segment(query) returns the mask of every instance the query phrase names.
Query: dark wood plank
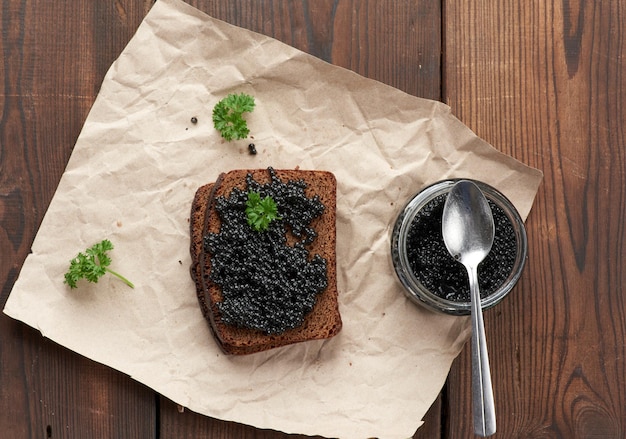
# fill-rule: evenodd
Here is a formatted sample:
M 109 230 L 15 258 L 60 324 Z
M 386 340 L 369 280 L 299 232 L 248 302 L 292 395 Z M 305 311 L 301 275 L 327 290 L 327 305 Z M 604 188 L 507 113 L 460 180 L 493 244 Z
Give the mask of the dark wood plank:
M 232 438 L 243 439 L 323 439 L 318 436 L 308 436 L 282 433 L 272 430 L 259 429 L 238 423 L 210 418 L 184 409 L 162 396 L 161 400 L 160 439 L 228 439 Z
M 188 2 L 216 18 L 273 37 L 324 60 L 393 86 L 413 95 L 433 99 L 440 99 L 440 65 L 441 53 L 440 2 L 428 0 L 343 1 L 323 0 L 296 2 L 284 0 L 199 1 Z M 178 413 L 175 405 L 165 399 L 161 405 L 161 432 L 163 438 L 209 437 L 217 439 L 244 438 L 266 439 L 301 438 L 274 432 L 258 430 L 239 424 L 211 419 L 190 412 Z M 439 398 L 428 413 L 423 426 L 417 430 L 414 439 L 436 439 L 440 437 L 441 413 L 441 398 Z
M 446 391 L 445 385 L 440 394 L 431 406 L 423 419 L 424 423 L 421 427 L 418 428 L 413 437 L 413 439 L 438 439 L 443 438 L 442 433 L 443 433 L 442 426 L 444 415 L 443 411 L 445 407 L 444 403 Z
M 440 100 L 441 47 L 440 40 L 441 31 L 440 22 L 441 14 L 440 1 L 428 0 L 411 1 L 407 0 L 370 0 L 366 1 L 310 0 L 299 2 L 284 0 L 190 0 L 189 3 L 218 19 L 270 36 L 336 65 L 350 69 L 366 77 L 378 80 L 413 95 Z
M 4 304 L 32 242 L 106 71 L 130 38 L 153 2 L 149 0 L 98 2 L 81 0 L 69 3 L 41 1 L 4 0 L 0 9 L 2 28 L 2 60 L 0 71 L 3 87 L 0 98 L 0 282 L 2 289 L 0 304 Z M 154 393 L 120 373 L 81 357 L 45 339 L 36 331 L 0 314 L 0 383 L 0 426 L 6 437 L 155 437 L 160 430 L 162 436 L 227 438 L 236 437 L 274 438 L 286 435 L 185 413 L 180 416 L 174 405 L 165 401 L 157 405 Z M 440 99 L 440 9 L 438 1 L 387 1 L 382 2 L 332 1 L 306 2 L 270 1 L 195 2 L 196 6 L 219 18 L 273 36 L 323 59 L 394 86 L 414 95 Z M 440 399 L 415 437 L 439 438 Z M 155 407 L 161 405 L 161 413 L 157 416 Z
M 528 263 L 521 282 L 508 299 L 485 316 L 494 380 L 498 428 L 497 438 L 622 438 L 626 436 L 626 303 L 624 271 L 626 252 L 626 107 L 626 20 L 624 2 L 537 2 L 445 1 L 445 98 L 459 118 L 499 149 L 545 171 L 545 179 L 527 223 L 530 245 Z M 455 364 L 449 380 L 446 438 L 472 437 L 469 362 L 468 348 Z
M 106 71 L 133 33 L 149 7 L 149 3 L 92 2 L 87 0 L 66 2 L 4 0 L 0 9 L 2 33 L 0 72 L 0 187 L 0 306 L 4 305 L 60 178 L 80 130 Z M 125 376 L 79 356 L 45 339 L 37 332 L 1 314 L 0 320 L 0 428 L 3 437 L 19 438 L 46 437 L 130 437 L 154 437 L 156 426 L 155 398 L 152 392 Z
M 237 423 L 210 418 L 184 409 L 166 398 L 161 397 L 160 410 L 160 439 L 199 439 L 203 438 L 228 439 L 232 438 L 243 439 L 323 439 L 319 436 L 308 436 L 288 434 L 271 430 L 263 430 Z M 416 432 L 412 439 L 441 439 L 441 421 L 442 399 L 440 395 L 431 407 L 424 419 L 424 424 Z

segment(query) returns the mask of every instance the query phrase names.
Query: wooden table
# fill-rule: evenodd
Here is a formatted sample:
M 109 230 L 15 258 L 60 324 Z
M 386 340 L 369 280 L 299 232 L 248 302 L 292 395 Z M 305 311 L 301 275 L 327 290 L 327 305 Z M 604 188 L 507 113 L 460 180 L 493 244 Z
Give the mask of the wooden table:
M 189 3 L 219 19 L 272 36 L 328 61 L 416 95 L 446 102 L 463 122 L 498 149 L 544 172 L 545 178 L 527 222 L 530 255 L 522 279 L 509 298 L 485 315 L 495 392 L 499 438 L 626 438 L 626 213 L 626 1 L 398 0 L 197 0 Z M 1 305 L 6 301 L 52 197 L 106 71 L 125 46 L 154 2 L 147 0 L 3 0 L 0 15 L 2 33 L 0 75 L 0 265 Z M 2 315 L 0 319 L 0 430 L 5 438 L 149 438 L 274 439 L 295 437 L 178 411 L 175 404 L 118 372 L 84 358 L 42 337 L 37 331 Z M 472 438 L 468 348 L 454 362 L 448 382 L 414 438 Z

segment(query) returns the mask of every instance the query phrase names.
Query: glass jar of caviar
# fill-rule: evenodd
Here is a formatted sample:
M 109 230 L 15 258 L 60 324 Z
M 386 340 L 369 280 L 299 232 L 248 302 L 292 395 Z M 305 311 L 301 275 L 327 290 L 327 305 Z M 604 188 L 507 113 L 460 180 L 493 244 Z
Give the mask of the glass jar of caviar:
M 409 200 L 397 218 L 391 237 L 391 256 L 396 273 L 408 297 L 413 301 L 438 311 L 454 315 L 468 315 L 470 311 L 469 284 L 466 269 L 448 253 L 443 240 L 441 220 L 447 194 L 457 180 L 443 180 L 426 187 Z M 490 252 L 478 268 L 482 308 L 487 309 L 499 303 L 512 289 L 520 277 L 527 255 L 527 239 L 523 221 L 512 203 L 496 189 L 482 182 L 475 181 L 485 195 L 493 213 L 495 229 L 494 243 Z

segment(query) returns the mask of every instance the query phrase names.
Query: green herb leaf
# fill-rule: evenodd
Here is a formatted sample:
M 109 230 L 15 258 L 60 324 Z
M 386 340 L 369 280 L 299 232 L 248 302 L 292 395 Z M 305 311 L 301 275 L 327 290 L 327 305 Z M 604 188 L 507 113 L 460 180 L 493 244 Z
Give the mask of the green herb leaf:
M 132 288 L 135 286 L 126 278 L 108 268 L 111 263 L 111 259 L 106 253 L 114 248 L 113 244 L 106 239 L 79 253 L 78 255 L 70 261 L 70 265 L 68 270 L 65 274 L 65 283 L 73 289 L 77 287 L 77 281 L 83 278 L 90 282 L 97 283 L 100 278 L 108 272 L 119 278 Z
M 261 199 L 260 193 L 252 191 L 248 193 L 248 197 L 246 207 L 247 222 L 256 232 L 266 231 L 272 221 L 282 219 L 278 215 L 278 210 L 277 205 L 273 199 L 269 196 Z
M 247 123 L 242 116 L 244 112 L 252 112 L 255 106 L 255 102 L 253 97 L 244 93 L 238 94 L 230 94 L 216 104 L 213 110 L 212 115 L 214 126 L 220 133 L 222 137 L 228 141 L 235 139 L 242 139 L 247 137 L 249 133 Z

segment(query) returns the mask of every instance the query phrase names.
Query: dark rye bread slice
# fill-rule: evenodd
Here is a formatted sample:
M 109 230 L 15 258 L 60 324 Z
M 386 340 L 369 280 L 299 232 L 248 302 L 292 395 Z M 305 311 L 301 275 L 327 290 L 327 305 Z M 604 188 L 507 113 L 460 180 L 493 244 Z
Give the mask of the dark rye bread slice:
M 223 323 L 217 305 L 222 299 L 221 288 L 209 279 L 211 267 L 211 255 L 204 250 L 203 237 L 208 233 L 217 233 L 221 224 L 213 204 L 215 197 L 229 195 L 233 188 L 246 189 L 245 177 L 249 172 L 255 181 L 262 184 L 270 181 L 269 171 L 265 169 L 256 170 L 235 170 L 220 175 L 216 182 L 205 185 L 198 189 L 192 203 L 190 222 L 191 243 L 190 248 L 192 260 L 191 275 L 195 283 L 199 304 L 204 316 L 208 321 L 216 341 L 224 353 L 236 355 L 249 354 L 304 341 L 331 338 L 340 331 L 342 324 L 338 306 L 338 296 L 336 278 L 336 180 L 333 174 L 327 171 L 275 170 L 276 175 L 284 182 L 303 179 L 307 185 L 306 194 L 309 198 L 317 194 L 325 207 L 323 214 L 312 222 L 311 226 L 315 229 L 318 236 L 308 248 L 310 255 L 318 254 L 327 260 L 327 288 L 318 294 L 314 308 L 306 317 L 302 325 L 276 335 L 269 335 L 257 330 L 238 327 Z

